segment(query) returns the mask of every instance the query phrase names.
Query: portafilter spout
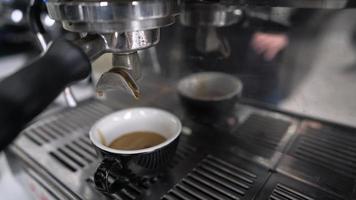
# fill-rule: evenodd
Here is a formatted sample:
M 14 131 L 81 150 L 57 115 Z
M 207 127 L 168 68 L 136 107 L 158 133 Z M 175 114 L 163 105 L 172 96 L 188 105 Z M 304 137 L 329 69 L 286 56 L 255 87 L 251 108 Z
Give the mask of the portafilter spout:
M 137 51 L 151 47 L 155 45 L 159 42 L 159 29 L 152 29 L 154 30 L 149 30 L 125 32 L 104 33 L 98 34 L 88 34 L 74 42 L 81 47 L 89 58 L 93 61 L 103 54 L 108 53 L 112 53 L 112 68 L 101 76 L 96 86 L 97 94 L 101 95 L 109 90 L 116 90 L 124 88 L 127 92 L 137 98 L 139 97 L 139 88 L 136 82 L 141 76 L 139 55 L 138 57 Z
M 97 84 L 96 89 L 98 94 L 101 95 L 106 91 L 111 90 L 117 90 L 123 87 L 127 91 L 137 99 L 138 99 L 140 95 L 140 91 L 136 81 L 140 79 L 141 75 L 140 69 L 139 58 L 137 52 L 125 54 L 112 54 L 112 64 L 113 68 L 103 74 L 100 78 Z

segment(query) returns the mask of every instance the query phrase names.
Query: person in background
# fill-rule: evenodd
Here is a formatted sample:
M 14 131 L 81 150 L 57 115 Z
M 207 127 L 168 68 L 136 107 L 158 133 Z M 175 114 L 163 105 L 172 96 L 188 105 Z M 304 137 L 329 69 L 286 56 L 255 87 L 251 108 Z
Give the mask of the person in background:
M 263 58 L 267 61 L 271 61 L 275 58 L 277 54 L 287 46 L 289 42 L 289 40 L 288 36 L 284 33 L 268 33 L 259 32 L 255 33 L 252 40 L 251 45 L 255 51 L 259 54 L 263 56 Z
M 276 32 L 272 33 L 264 32 L 256 32 L 253 36 L 251 42 L 251 47 L 267 61 L 273 61 L 279 53 L 288 46 L 290 38 L 293 33 L 298 33 L 299 31 L 308 21 L 310 19 L 318 13 L 315 9 L 294 9 L 289 16 L 289 19 L 285 19 L 289 22 L 290 27 L 288 31 L 282 32 Z

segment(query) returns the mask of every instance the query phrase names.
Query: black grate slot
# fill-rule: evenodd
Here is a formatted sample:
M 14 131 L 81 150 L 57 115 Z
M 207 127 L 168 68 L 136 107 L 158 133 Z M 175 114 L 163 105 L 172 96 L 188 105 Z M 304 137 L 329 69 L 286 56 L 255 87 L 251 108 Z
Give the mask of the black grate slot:
M 92 156 L 91 156 L 87 153 L 79 148 L 75 147 L 77 146 L 71 145 L 73 146 L 67 145 L 66 144 L 66 148 L 75 154 L 76 154 L 82 158 L 88 163 L 92 163 L 93 161 Z
M 80 109 L 75 112 L 70 113 L 70 117 L 69 115 L 68 117 L 73 120 L 68 120 L 68 123 L 73 124 L 71 125 L 79 127 L 85 125 L 86 125 L 90 122 L 92 122 L 93 118 L 93 117 L 102 115 L 102 113 L 93 113 L 88 110 L 91 108 L 86 108 L 88 109 Z
M 95 149 L 94 149 L 92 144 L 89 138 L 90 137 L 80 137 L 79 142 L 83 144 L 85 146 L 90 150 L 92 154 L 96 155 Z
M 195 187 L 191 187 L 191 186 L 182 181 L 182 183 L 181 183 L 176 186 L 176 190 L 172 190 L 172 193 L 178 195 L 176 196 L 185 197 L 182 199 L 203 199 L 201 200 L 207 199 L 211 199 L 209 196 L 204 193 L 199 192 Z M 169 197 L 169 195 L 166 196 Z
M 37 145 L 42 145 L 43 142 L 35 136 L 32 134 L 28 134 L 28 132 L 24 132 L 24 134 L 23 135 L 27 137 L 25 138 L 27 138 Z
M 210 187 L 214 188 L 222 194 L 231 198 L 234 198 L 235 196 L 233 193 L 229 192 L 226 190 L 224 189 L 226 188 L 240 195 L 245 195 L 245 193 L 241 190 L 237 188 L 235 188 L 230 184 L 226 182 L 222 179 L 218 179 L 220 178 L 210 176 L 210 178 L 207 174 L 199 173 L 199 170 L 197 174 L 197 172 L 195 172 L 196 174 L 189 175 L 189 177 Z
M 287 131 L 291 123 L 287 121 L 279 119 L 269 117 L 255 114 L 253 114 L 237 129 L 236 136 L 240 137 L 245 140 L 251 141 L 251 143 L 271 149 L 276 149 L 278 146 L 283 136 Z
M 65 144 L 61 147 L 59 148 L 55 151 L 50 153 L 52 156 L 70 170 L 74 172 L 79 169 L 84 168 L 90 166 L 90 165 L 97 157 L 95 153 L 95 151 L 88 142 L 86 137 L 82 136 L 67 144 Z
M 31 134 L 38 137 L 39 138 L 45 143 L 48 143 L 50 140 L 51 139 L 43 135 L 37 131 L 36 130 L 35 128 L 32 128 L 28 130 L 28 134 Z
M 286 175 L 277 172 L 271 174 L 264 186 L 259 192 L 255 200 L 267 200 L 265 199 L 273 200 L 334 200 L 349 199 L 348 192 L 347 190 L 341 190 L 340 193 L 341 195 L 335 193 L 335 190 L 332 190 L 333 186 L 326 188 L 321 185 L 317 184 L 308 184 L 311 182 L 302 182 L 300 178 L 296 179 L 295 180 L 296 176 L 291 177 L 290 174 Z M 318 172 L 313 172 L 313 176 L 319 179 Z M 351 184 L 346 182 L 340 182 L 337 184 L 344 185 L 349 185 Z M 324 182 L 325 179 L 322 178 L 321 181 L 326 184 L 328 184 L 328 181 Z M 299 164 L 298 162 L 294 164 Z M 352 181 L 351 185 L 353 185 Z M 329 174 L 325 175 L 328 176 Z
M 356 141 L 356 134 L 353 135 L 338 131 L 338 130 L 331 131 L 330 129 L 322 130 L 324 129 L 318 130 L 308 128 L 298 139 L 296 143 L 293 145 L 291 154 L 298 159 L 321 166 L 327 168 L 331 170 L 352 178 L 356 178 Z
M 56 126 L 53 125 L 53 123 L 47 123 L 46 126 L 41 126 L 41 128 L 42 128 L 44 132 L 49 132 L 49 133 L 51 132 L 57 134 L 58 137 L 65 137 L 65 135 L 64 131 L 60 129 Z
M 90 163 L 82 156 L 81 156 L 75 152 L 71 150 L 67 147 L 67 145 L 63 147 L 59 150 L 62 150 L 64 154 L 68 156 L 69 158 L 73 159 L 74 162 L 78 163 L 78 165 L 82 167 L 83 167 Z
M 101 115 L 103 112 L 102 110 L 98 110 L 94 107 L 92 106 L 88 106 L 88 109 L 81 109 L 80 112 L 77 113 L 80 114 L 87 116 L 87 120 L 88 120 L 92 119 L 92 115 L 93 116 Z
M 79 129 L 81 130 L 88 129 L 92 123 L 105 114 L 112 110 L 108 107 L 96 102 L 91 102 L 83 105 L 74 109 L 68 110 L 63 113 L 42 120 L 34 124 L 28 128 L 24 130 L 25 136 L 37 145 L 41 145 L 55 141 L 61 138 L 71 134 Z
M 226 170 L 228 174 L 229 173 L 238 177 L 242 177 L 241 178 L 248 182 L 252 183 L 253 181 L 252 179 L 258 178 L 256 177 L 258 176 L 253 173 L 243 169 L 235 166 L 227 162 L 210 155 L 209 155 L 206 160 L 203 161 L 206 162 L 210 164 L 214 164 L 218 166 L 224 166 L 220 168 L 224 170 Z M 243 176 L 239 176 L 239 174 L 241 174 L 248 177 L 249 178 L 244 177 L 245 178 L 242 178 Z
M 232 190 L 235 190 L 235 192 L 239 193 L 242 195 L 244 194 L 243 190 L 240 189 L 238 189 L 242 187 L 244 189 L 249 189 L 249 186 L 234 179 L 229 177 L 224 177 L 225 174 L 223 173 L 219 173 L 219 172 L 215 170 L 210 168 L 210 169 L 203 166 L 200 170 L 195 170 L 193 171 L 203 177 L 205 177 L 214 182 L 217 182 L 221 184 L 222 185 L 226 185 L 226 187 Z M 233 186 L 234 184 L 238 186 L 240 187 L 235 187 Z
M 274 190 L 269 198 L 269 200 L 314 200 L 314 198 L 312 198 L 304 194 L 286 186 L 281 184 L 278 184 Z
M 64 135 L 68 135 L 73 131 L 69 128 L 71 127 L 68 127 L 61 123 L 57 121 L 54 121 L 48 124 L 48 126 L 53 127 L 53 129 L 63 134 Z
M 59 135 L 51 131 L 46 131 L 43 127 L 45 126 L 40 126 L 35 129 L 38 133 L 39 133 L 43 135 L 48 136 L 47 138 L 49 138 L 51 140 L 55 140 L 59 137 L 55 135 Z
M 63 127 L 67 127 L 71 130 L 73 131 L 74 130 L 81 126 L 79 125 L 78 124 L 78 123 L 73 122 L 78 120 L 77 118 L 81 119 L 79 118 L 85 119 L 86 116 L 82 115 L 83 114 L 78 114 L 80 110 L 80 108 L 76 109 L 78 110 L 70 110 L 65 113 L 59 117 L 58 122 L 59 120 Z
M 75 141 L 72 143 L 77 146 L 81 149 L 89 154 L 93 157 L 96 157 L 96 153 L 94 149 L 90 146 L 88 146 L 88 145 L 84 143 L 79 140 Z
M 210 155 L 209 155 L 195 168 L 172 189 L 162 198 L 167 200 L 172 199 L 184 200 L 199 199 L 240 199 L 245 196 L 247 191 L 253 186 L 258 176 L 253 173 L 233 165 L 227 162 Z
M 49 154 L 60 163 L 65 167 L 71 171 L 74 172 L 76 171 L 76 167 L 69 161 L 64 157 L 59 154 L 52 152 L 49 153 Z
M 198 181 L 191 179 L 189 175 L 187 178 L 182 181 L 184 183 L 195 189 L 199 192 L 205 194 L 211 198 L 209 199 L 224 199 L 224 196 L 220 194 L 220 189 L 216 188 L 214 188 L 214 186 L 210 184 L 208 184 L 198 180 Z
M 90 139 L 87 137 L 81 137 L 80 140 L 85 144 L 88 146 L 92 147 L 92 145 Z
M 61 154 L 67 158 L 69 160 L 77 165 L 82 168 L 83 166 L 84 168 L 84 164 L 78 159 L 79 158 L 67 152 L 63 149 L 58 149 L 58 150 L 57 154 Z
M 87 120 L 87 116 L 86 116 L 83 114 L 79 115 L 78 113 L 65 117 L 63 117 L 63 119 L 66 119 L 61 122 L 64 126 L 69 127 L 72 131 L 78 129 L 85 127 L 86 127 L 90 124 L 89 123 Z

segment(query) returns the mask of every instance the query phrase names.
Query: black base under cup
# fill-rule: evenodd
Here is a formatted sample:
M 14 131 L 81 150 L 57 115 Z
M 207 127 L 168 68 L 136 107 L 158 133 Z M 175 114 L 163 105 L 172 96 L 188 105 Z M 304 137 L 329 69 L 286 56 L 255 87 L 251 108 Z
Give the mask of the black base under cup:
M 94 175 L 94 182 L 97 189 L 103 192 L 108 193 L 112 193 L 119 190 L 123 188 L 129 183 L 138 185 L 143 184 L 144 180 L 155 176 L 161 170 L 166 166 L 167 166 L 172 159 L 176 151 L 177 146 L 179 142 L 179 137 L 178 137 L 170 143 L 158 149 L 149 152 L 145 152 L 136 154 L 121 154 L 109 152 L 97 147 L 96 146 L 96 150 L 99 155 L 102 159 L 102 161 L 98 167 Z

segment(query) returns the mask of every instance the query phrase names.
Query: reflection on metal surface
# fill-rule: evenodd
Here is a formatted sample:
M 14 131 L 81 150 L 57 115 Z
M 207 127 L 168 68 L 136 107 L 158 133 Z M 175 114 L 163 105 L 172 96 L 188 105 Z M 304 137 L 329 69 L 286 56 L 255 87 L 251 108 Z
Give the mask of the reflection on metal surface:
M 63 94 L 65 98 L 65 100 L 68 106 L 71 107 L 76 107 L 77 105 L 77 100 L 76 100 L 72 90 L 70 87 L 66 87 L 63 92 Z
M 258 6 L 279 7 L 284 7 L 305 8 L 331 8 L 335 9 L 350 8 L 354 8 L 356 5 L 352 3 L 354 2 L 351 0 L 278 0 L 270 1 L 250 0 L 236 0 L 240 5 L 251 6 Z
M 125 32 L 141 30 L 154 29 L 169 25 L 174 22 L 174 16 L 178 13 L 177 1 L 173 0 L 162 0 L 140 1 L 72 1 L 69 3 L 65 0 L 48 0 L 47 7 L 50 15 L 53 19 L 62 21 L 64 28 L 76 32 L 88 32 L 109 33 L 117 31 Z
M 230 2 L 218 1 L 183 1 L 181 8 L 180 22 L 185 26 L 198 27 L 222 27 L 231 25 L 239 22 L 242 18 L 242 11 L 237 5 Z
M 216 28 L 210 27 L 199 27 L 197 30 L 195 47 L 198 52 L 202 54 L 208 55 L 212 55 L 216 56 L 216 59 L 225 59 L 230 57 L 231 55 L 231 48 L 227 40 L 224 36 L 218 34 Z

